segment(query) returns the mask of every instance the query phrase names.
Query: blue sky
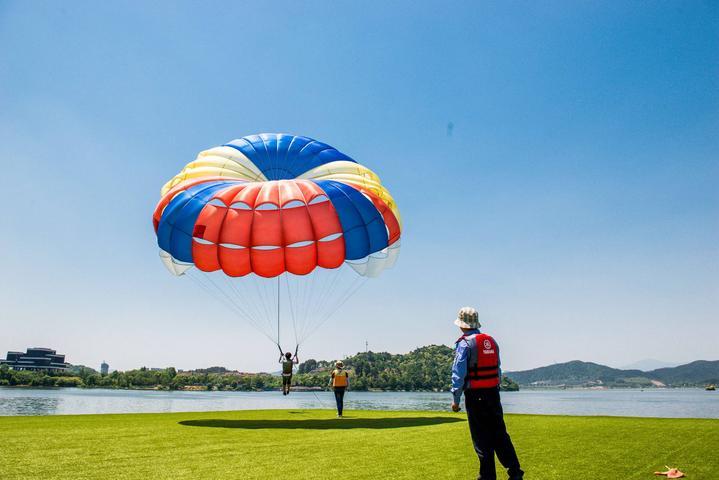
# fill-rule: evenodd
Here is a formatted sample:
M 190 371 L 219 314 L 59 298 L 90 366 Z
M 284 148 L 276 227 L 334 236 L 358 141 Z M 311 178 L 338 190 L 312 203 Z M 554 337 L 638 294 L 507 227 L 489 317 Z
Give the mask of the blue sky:
M 302 349 L 306 356 L 329 359 L 365 349 L 404 352 L 429 343 L 451 343 L 458 335 L 451 322 L 459 306 L 476 305 L 487 331 L 498 337 L 507 370 L 577 359 L 620 365 L 649 357 L 672 361 L 716 359 L 719 330 L 719 66 L 719 6 L 712 2 L 482 2 L 358 2 L 101 2 L 2 2 L 0 8 L 0 188 L 6 201 L 0 229 L 4 275 L 0 276 L 0 352 L 47 345 L 67 354 L 69 361 L 96 366 L 103 358 L 114 368 L 175 365 L 178 369 L 218 365 L 245 370 L 274 369 L 274 346 L 191 283 L 171 277 L 159 261 L 150 218 L 162 184 L 202 150 L 254 132 L 285 132 L 306 135 L 331 144 L 376 171 L 397 199 L 404 219 L 403 250 L 397 267 L 367 285 Z

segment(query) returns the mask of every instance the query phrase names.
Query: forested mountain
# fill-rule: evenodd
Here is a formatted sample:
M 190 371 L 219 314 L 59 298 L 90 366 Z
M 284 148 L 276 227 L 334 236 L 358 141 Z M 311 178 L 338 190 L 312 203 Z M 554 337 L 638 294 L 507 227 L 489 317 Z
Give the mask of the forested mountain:
M 664 383 L 677 386 L 688 385 L 719 384 L 719 361 L 709 361 L 699 360 L 691 363 L 670 368 L 665 368 L 657 369 L 647 373 L 647 375 L 660 380 Z
M 344 360 L 345 368 L 350 371 L 352 388 L 356 390 L 378 389 L 385 390 L 432 390 L 437 391 L 449 389 L 452 363 L 454 358 L 454 349 L 443 345 L 431 345 L 416 349 L 406 354 L 398 354 L 367 352 L 359 353 Z M 297 384 L 301 386 L 323 386 L 327 384 L 329 372 L 335 366 L 330 362 L 311 359 L 299 365 Z M 512 390 L 518 387 L 505 378 L 503 384 L 504 389 Z
M 590 362 L 575 361 L 567 362 L 524 371 L 506 372 L 510 377 L 521 385 L 532 386 L 592 386 L 633 387 L 652 386 L 659 382 L 668 386 L 702 386 L 706 384 L 719 383 L 719 361 L 696 361 L 688 364 L 675 367 L 658 369 L 647 372 L 639 370 L 627 370 L 617 369 Z
M 508 373 L 517 382 L 521 385 L 528 385 L 536 383 L 562 384 L 573 385 L 595 382 L 607 384 L 613 382 L 618 378 L 629 377 L 642 377 L 646 373 L 639 370 L 621 370 L 594 363 L 575 360 L 570 362 L 551 365 L 528 370 Z

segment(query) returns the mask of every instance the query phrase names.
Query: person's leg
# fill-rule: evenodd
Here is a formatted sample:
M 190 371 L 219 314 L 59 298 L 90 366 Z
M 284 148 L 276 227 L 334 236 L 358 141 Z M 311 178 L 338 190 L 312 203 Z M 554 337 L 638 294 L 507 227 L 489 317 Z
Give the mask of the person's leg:
M 522 479 L 524 473 L 521 469 L 519 461 L 514 447 L 510 437 L 506 430 L 504 421 L 501 417 L 498 422 L 497 435 L 495 441 L 495 449 L 498 458 L 501 463 L 507 470 L 510 480 L 518 480 Z
M 287 379 L 287 394 L 289 394 L 291 389 L 292 381 L 292 375 L 289 375 Z
M 336 402 L 337 414 L 338 416 L 341 415 L 342 408 L 341 403 L 340 391 L 339 387 L 334 389 L 334 394 Z
M 491 443 L 492 433 L 488 428 L 487 417 L 482 399 L 478 392 L 474 391 L 467 391 L 465 394 L 465 404 L 472 442 L 480 462 L 480 478 L 483 480 L 496 480 L 496 470 L 494 456 L 494 451 Z
M 343 399 L 345 391 L 345 389 L 343 388 L 335 388 L 334 391 L 337 407 L 338 416 L 342 416 L 343 414 Z
M 495 394 L 489 395 L 486 400 L 491 409 L 493 428 L 493 447 L 501 464 L 506 468 L 510 479 L 513 480 L 519 480 L 523 478 L 523 473 L 516 452 L 506 428 L 506 425 L 503 418 L 503 409 L 501 405 L 499 390 Z
M 284 375 L 282 376 L 283 386 L 282 384 L 283 390 L 283 395 L 287 395 L 289 392 L 289 387 L 290 377 Z

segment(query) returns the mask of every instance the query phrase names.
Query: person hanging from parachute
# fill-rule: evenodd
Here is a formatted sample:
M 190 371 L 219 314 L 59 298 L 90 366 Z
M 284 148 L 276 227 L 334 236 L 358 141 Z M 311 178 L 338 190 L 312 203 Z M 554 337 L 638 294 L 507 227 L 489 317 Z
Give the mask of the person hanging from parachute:
M 278 346 L 281 354 L 279 360 L 282 365 L 282 391 L 283 395 L 288 395 L 290 392 L 294 366 L 299 363 L 298 352 L 299 346 L 297 346 L 295 351 L 294 356 L 289 352 L 283 353 L 281 347 Z
M 161 188 L 161 197 L 152 216 L 162 262 L 174 276 L 189 278 L 277 345 L 281 345 L 280 328 L 283 319 L 291 321 L 297 347 L 324 324 L 364 283 L 395 263 L 400 251 L 401 219 L 396 203 L 376 173 L 329 145 L 307 137 L 284 134 L 261 134 L 247 136 L 201 152 Z

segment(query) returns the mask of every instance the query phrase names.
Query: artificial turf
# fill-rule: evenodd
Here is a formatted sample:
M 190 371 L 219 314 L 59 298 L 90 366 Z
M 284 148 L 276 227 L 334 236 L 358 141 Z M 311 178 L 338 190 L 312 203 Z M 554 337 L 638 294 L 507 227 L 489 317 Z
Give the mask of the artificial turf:
M 152 414 L 89 415 L 33 417 L 0 417 L 0 479 L 293 479 L 475 479 L 478 463 L 471 446 L 465 417 L 463 413 L 420 412 L 352 411 L 343 420 L 326 410 L 267 410 L 251 411 Z M 680 467 L 690 479 L 719 479 L 719 420 L 506 415 L 506 421 L 528 479 L 652 479 L 652 472 L 667 464 Z

